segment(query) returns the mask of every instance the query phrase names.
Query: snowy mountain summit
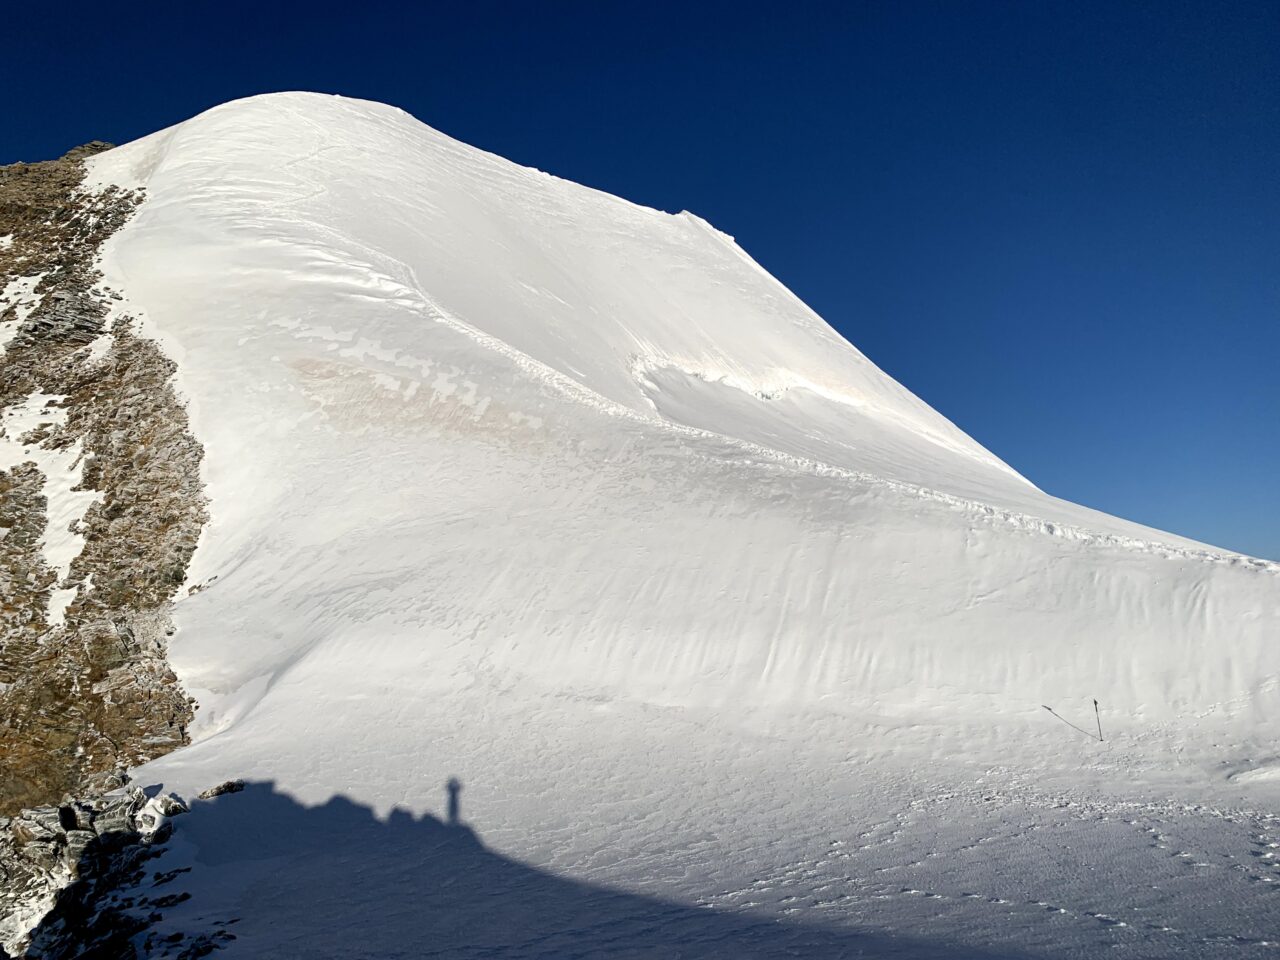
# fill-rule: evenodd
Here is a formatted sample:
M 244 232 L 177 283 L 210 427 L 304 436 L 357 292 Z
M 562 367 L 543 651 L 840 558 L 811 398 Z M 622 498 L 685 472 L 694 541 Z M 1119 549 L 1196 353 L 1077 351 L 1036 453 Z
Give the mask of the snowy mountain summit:
M 695 216 L 643 208 L 457 143 L 391 106 L 294 92 L 240 100 L 89 160 L 85 189 L 141 188 L 146 199 L 102 249 L 103 281 L 177 366 L 176 385 L 203 451 L 209 519 L 174 607 L 168 662 L 198 705 L 190 743 L 136 775 L 187 797 L 230 777 L 273 787 L 220 797 L 178 830 L 169 857 L 193 867 L 191 908 L 171 921 L 241 917 L 231 954 L 323 956 L 353 909 L 375 918 L 352 955 L 390 956 L 409 930 L 377 876 L 412 885 L 392 847 L 327 883 L 321 853 L 296 854 L 273 833 L 266 860 L 243 848 L 245 832 L 307 809 L 330 835 L 353 822 L 335 803 L 371 810 L 369 823 L 434 816 L 423 850 L 464 820 L 485 848 L 557 877 L 725 913 L 836 930 L 898 929 L 875 948 L 927 956 L 924 944 L 895 942 L 904 924 L 928 940 L 1000 950 L 1077 943 L 1083 956 L 1124 933 L 1095 919 L 1108 895 L 1026 854 L 999 803 L 1051 810 L 1072 789 L 1133 803 L 1266 805 L 1280 784 L 1280 568 L 1119 520 L 1044 494 L 876 367 L 726 236 Z M 1037 877 L 1064 917 L 1010 936 L 991 917 Z M 732 930 L 709 934 L 685 916 L 693 955 L 745 955 Z M 487 956 L 556 956 L 556 941 L 494 935 Z M 958 840 L 924 839 L 925 802 L 944 803 Z M 563 935 L 607 954 L 587 908 Z M 965 857 L 995 837 L 1005 873 Z M 1126 842 L 1093 831 L 1079 849 Z M 850 947 L 834 933 L 812 955 Z M 310 886 L 281 890 L 279 869 Z M 925 906 L 928 889 L 950 906 Z
M 875 367 L 724 235 L 690 214 L 667 215 L 510 163 L 447 138 L 391 107 L 311 94 L 277 94 L 233 103 L 91 161 L 91 182 L 145 187 L 148 200 L 106 249 L 106 273 L 174 356 L 206 455 L 212 517 L 190 579 L 209 588 L 183 602 L 172 658 L 229 741 L 245 740 L 286 689 L 302 692 L 315 671 L 334 671 L 354 687 L 391 680 L 436 688 L 518 677 L 575 696 L 634 699 L 670 705 L 776 704 L 841 712 L 996 711 L 1034 718 L 1044 701 L 1097 695 L 1122 725 L 1264 708 L 1258 687 L 1280 668 L 1273 641 L 1280 611 L 1277 570 L 1052 499 L 1039 491 Z M 366 704 L 351 719 L 383 727 Z

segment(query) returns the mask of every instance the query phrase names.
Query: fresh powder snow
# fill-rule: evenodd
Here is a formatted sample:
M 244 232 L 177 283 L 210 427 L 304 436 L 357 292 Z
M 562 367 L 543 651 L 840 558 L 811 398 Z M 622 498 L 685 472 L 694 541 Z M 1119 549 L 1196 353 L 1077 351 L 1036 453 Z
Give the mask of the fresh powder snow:
M 203 447 L 211 515 L 176 610 L 169 660 L 199 706 L 190 746 L 143 767 L 137 779 L 188 797 L 231 777 L 248 788 L 194 805 L 155 870 L 182 870 L 189 898 L 164 916 L 173 930 L 227 929 L 227 956 L 870 956 L 1271 957 L 1280 941 L 1280 567 L 1130 523 L 1046 495 L 886 375 L 723 234 L 696 216 L 650 210 L 462 145 L 390 106 L 300 92 L 240 100 L 90 160 L 88 187 L 143 187 L 147 200 L 103 251 L 104 280 L 178 365 L 177 383 Z

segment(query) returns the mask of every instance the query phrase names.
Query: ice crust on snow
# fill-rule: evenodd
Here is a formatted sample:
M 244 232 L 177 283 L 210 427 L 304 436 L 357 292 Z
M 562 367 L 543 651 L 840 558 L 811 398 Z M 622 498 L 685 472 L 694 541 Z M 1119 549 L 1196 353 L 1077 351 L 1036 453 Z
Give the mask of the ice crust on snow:
M 193 746 L 149 765 L 147 775 L 189 793 L 231 776 L 271 780 L 305 802 L 343 794 L 376 810 L 439 810 L 439 784 L 453 771 L 487 782 L 471 809 L 490 842 L 529 861 L 626 885 L 643 882 L 647 868 L 607 860 L 614 822 L 604 807 L 559 814 L 556 803 L 589 794 L 606 765 L 626 795 L 670 798 L 669 773 L 704 768 L 703 759 L 771 744 L 722 804 L 687 809 L 679 833 L 711 829 L 730 848 L 752 802 L 786 802 L 791 776 L 814 784 L 813 830 L 848 820 L 821 771 L 841 762 L 826 746 L 787 747 L 833 730 L 889 737 L 898 751 L 933 764 L 961 754 L 1031 768 L 1059 750 L 1063 731 L 1045 726 L 1043 704 L 1102 702 L 1128 768 L 1152 776 L 1174 749 L 1184 787 L 1253 752 L 1278 728 L 1280 567 L 1125 522 L 1044 494 L 873 365 L 724 235 L 693 215 L 659 213 L 515 164 L 454 141 L 389 106 L 311 94 L 279 94 L 236 102 L 89 161 L 90 184 L 145 187 L 147 201 L 104 250 L 105 279 L 173 358 L 205 459 L 211 518 L 190 570 L 192 592 L 177 604 L 170 660 L 201 705 Z M 697 728 L 700 746 L 679 758 L 682 730 Z M 1230 781 L 1266 789 L 1264 775 Z

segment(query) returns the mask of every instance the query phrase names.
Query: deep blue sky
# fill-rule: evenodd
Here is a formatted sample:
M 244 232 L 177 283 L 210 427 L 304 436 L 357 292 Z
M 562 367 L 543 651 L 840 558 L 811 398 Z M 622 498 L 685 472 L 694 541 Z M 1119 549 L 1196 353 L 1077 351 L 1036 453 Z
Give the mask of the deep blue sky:
M 879 365 L 1044 489 L 1059 496 L 1243 552 L 1280 559 L 1280 2 L 1268 2 L 935 3 L 546 3 L 179 4 L 130 3 L 104 16 L 104 4 L 5 5 L 5 87 L 0 162 L 48 158 L 92 137 L 124 142 L 238 96 L 283 89 L 311 89 L 392 102 L 448 134 L 526 164 L 662 209 L 691 209 L 727 232 Z

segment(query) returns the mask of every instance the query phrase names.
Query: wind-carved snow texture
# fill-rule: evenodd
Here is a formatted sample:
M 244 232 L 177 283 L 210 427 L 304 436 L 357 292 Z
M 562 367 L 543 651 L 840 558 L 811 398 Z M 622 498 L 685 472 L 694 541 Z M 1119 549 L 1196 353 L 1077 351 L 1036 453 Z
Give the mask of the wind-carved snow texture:
M 118 766 L 140 763 L 183 743 L 192 708 L 164 660 L 168 601 L 180 585 L 205 514 L 198 476 L 200 449 L 186 429 L 186 418 L 168 382 L 174 365 L 134 329 L 133 321 L 119 309 L 119 296 L 97 285 L 96 256 L 101 242 L 128 218 L 140 198 L 128 190 L 79 191 L 84 159 L 106 147 L 93 143 L 56 161 L 0 168 L 0 230 L 8 240 L 0 250 L 0 327 L 4 342 L 0 371 L 0 572 L 5 587 L 0 622 L 0 816 L 100 787 Z
M 90 161 L 87 186 L 147 191 L 138 213 L 101 248 L 105 281 L 177 366 L 176 381 L 200 443 L 211 514 L 174 613 L 170 662 L 200 705 L 189 746 L 146 765 L 137 776 L 186 797 L 232 776 L 253 784 L 180 820 L 162 867 L 189 896 L 160 925 L 177 933 L 236 920 L 229 956 L 398 956 L 429 948 L 439 956 L 1058 956 L 1263 956 L 1272 948 L 1275 895 L 1268 847 L 1276 831 L 1280 569 L 1058 500 L 1040 491 L 874 366 L 723 235 L 695 217 L 648 210 L 476 151 L 382 105 L 286 93 L 229 104 Z M 453 776 L 464 784 L 461 830 L 442 787 Z

